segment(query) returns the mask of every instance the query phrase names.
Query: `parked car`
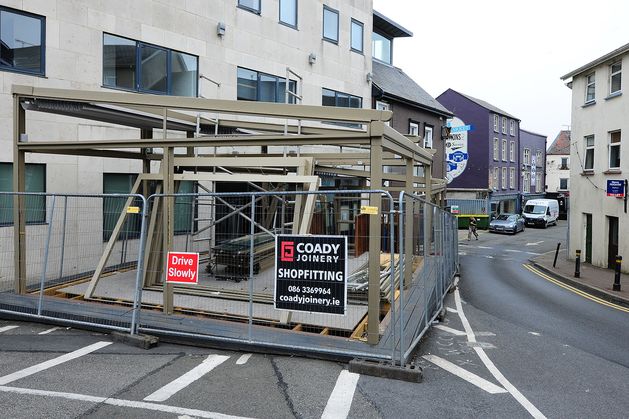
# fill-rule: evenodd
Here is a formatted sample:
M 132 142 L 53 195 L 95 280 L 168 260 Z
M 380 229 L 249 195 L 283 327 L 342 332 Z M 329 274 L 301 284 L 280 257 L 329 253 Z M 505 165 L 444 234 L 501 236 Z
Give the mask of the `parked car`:
M 524 231 L 525 227 L 525 220 L 521 215 L 517 214 L 507 213 L 499 214 L 498 217 L 490 222 L 489 227 L 489 232 L 496 232 L 516 234 L 519 231 Z

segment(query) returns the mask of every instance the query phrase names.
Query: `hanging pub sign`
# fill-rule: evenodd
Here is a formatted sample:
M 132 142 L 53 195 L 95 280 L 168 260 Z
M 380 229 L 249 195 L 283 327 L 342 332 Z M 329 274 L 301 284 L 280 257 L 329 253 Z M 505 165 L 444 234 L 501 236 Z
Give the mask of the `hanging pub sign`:
M 345 315 L 347 300 L 347 236 L 289 235 L 276 235 L 274 304 L 276 309 L 295 311 L 301 311 Z

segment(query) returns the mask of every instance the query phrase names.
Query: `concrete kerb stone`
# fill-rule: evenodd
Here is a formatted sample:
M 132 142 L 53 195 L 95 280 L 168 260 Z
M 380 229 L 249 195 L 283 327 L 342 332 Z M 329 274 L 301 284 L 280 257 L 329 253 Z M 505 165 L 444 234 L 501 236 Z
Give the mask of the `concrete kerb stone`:
M 354 359 L 349 362 L 349 372 L 360 374 L 405 381 L 418 383 L 422 381 L 423 377 L 423 371 L 421 367 L 413 364 L 408 364 L 404 366 L 394 365 L 385 361 L 373 361 L 361 359 Z
M 143 349 L 150 349 L 158 345 L 159 341 L 159 338 L 154 336 L 139 334 L 132 335 L 128 333 L 114 331 L 109 334 L 113 341 L 125 344 Z
M 629 300 L 619 297 L 597 287 L 591 286 L 581 281 L 577 281 L 567 276 L 561 274 L 539 263 L 533 259 L 529 259 L 529 262 L 535 267 L 559 281 L 567 284 L 609 302 L 625 307 L 629 308 Z

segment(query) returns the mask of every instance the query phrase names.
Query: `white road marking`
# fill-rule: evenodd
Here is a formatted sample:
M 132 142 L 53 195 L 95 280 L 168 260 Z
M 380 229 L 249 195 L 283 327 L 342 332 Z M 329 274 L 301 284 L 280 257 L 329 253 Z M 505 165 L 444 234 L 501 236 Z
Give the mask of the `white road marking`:
M 460 251 L 457 253 L 462 256 L 466 256 L 467 254 L 466 252 Z
M 343 369 L 339 375 L 332 393 L 329 398 L 321 419 L 330 419 L 347 418 L 350 410 L 354 394 L 360 375 Z
M 59 327 L 54 327 L 52 328 L 38 333 L 38 335 L 43 335 L 48 334 L 59 329 L 62 329 Z
M 457 313 L 459 312 L 455 309 L 448 307 L 445 309 L 449 312 L 453 313 Z
M 489 358 L 486 354 L 483 348 L 477 347 L 473 348 L 486 367 L 503 387 L 535 418 L 545 418 L 545 416 L 521 393 L 506 379 Z M 476 342 L 474 333 L 463 311 L 461 301 L 459 289 L 455 289 L 455 302 L 459 316 L 466 331 L 469 342 Z
M 9 326 L 0 327 L 0 333 L 2 333 L 19 327 L 20 326 L 11 325 Z
M 442 325 L 440 324 L 436 324 L 438 325 L 434 325 L 434 327 L 443 331 L 453 334 L 457 336 L 465 336 L 466 334 L 466 332 L 454 329 L 447 326 Z
M 541 336 L 541 334 L 537 332 L 527 332 L 530 334 L 536 336 Z
M 444 359 L 434 355 L 424 355 L 423 358 L 429 361 L 447 371 L 465 380 L 483 390 L 491 394 L 508 393 L 505 389 L 490 382 L 477 375 L 470 372 Z
M 477 248 L 484 249 L 493 249 L 493 247 L 483 246 L 476 246 Z
M 525 252 L 525 253 L 530 255 L 534 255 L 538 256 L 536 255 L 541 255 L 541 253 L 529 252 Z
M 495 258 L 494 257 L 490 255 L 486 255 L 485 258 L 491 259 Z
M 522 252 L 521 250 L 509 249 L 505 249 L 505 252 L 509 252 L 518 253 Z
M 526 246 L 533 246 L 538 245 L 544 242 L 543 239 L 542 241 L 534 242 L 532 242 L 526 243 Z
M 198 417 L 216 419 L 244 419 L 244 417 L 235 416 L 212 412 L 166 405 L 127 400 L 86 395 L 80 394 L 38 390 L 4 386 L 0 386 L 0 392 L 21 394 L 39 396 L 59 398 L 94 403 L 100 403 L 114 406 L 134 408 L 169 413 L 179 415 L 186 415 L 192 417 Z
M 253 355 L 251 354 L 245 354 L 241 356 L 236 362 L 237 365 L 242 365 L 246 363 L 250 358 Z
M 164 401 L 172 396 L 192 383 L 196 381 L 219 365 L 227 360 L 230 356 L 214 355 L 209 355 L 202 363 L 173 381 L 167 384 L 143 399 L 146 401 Z
M 24 369 L 2 377 L 0 377 L 0 386 L 5 385 L 12 382 L 50 368 L 80 357 L 105 347 L 112 344 L 113 342 L 100 341 L 96 343 L 58 357 Z

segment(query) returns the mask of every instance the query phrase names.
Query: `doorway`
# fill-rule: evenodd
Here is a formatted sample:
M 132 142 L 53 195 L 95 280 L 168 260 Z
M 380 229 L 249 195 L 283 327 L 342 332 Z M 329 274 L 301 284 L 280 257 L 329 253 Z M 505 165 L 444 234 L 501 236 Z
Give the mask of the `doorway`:
M 585 214 L 585 257 L 584 262 L 588 263 L 592 263 L 592 214 Z
M 615 266 L 615 261 L 618 254 L 618 225 L 619 227 L 618 217 L 608 216 L 608 268 L 613 269 Z

